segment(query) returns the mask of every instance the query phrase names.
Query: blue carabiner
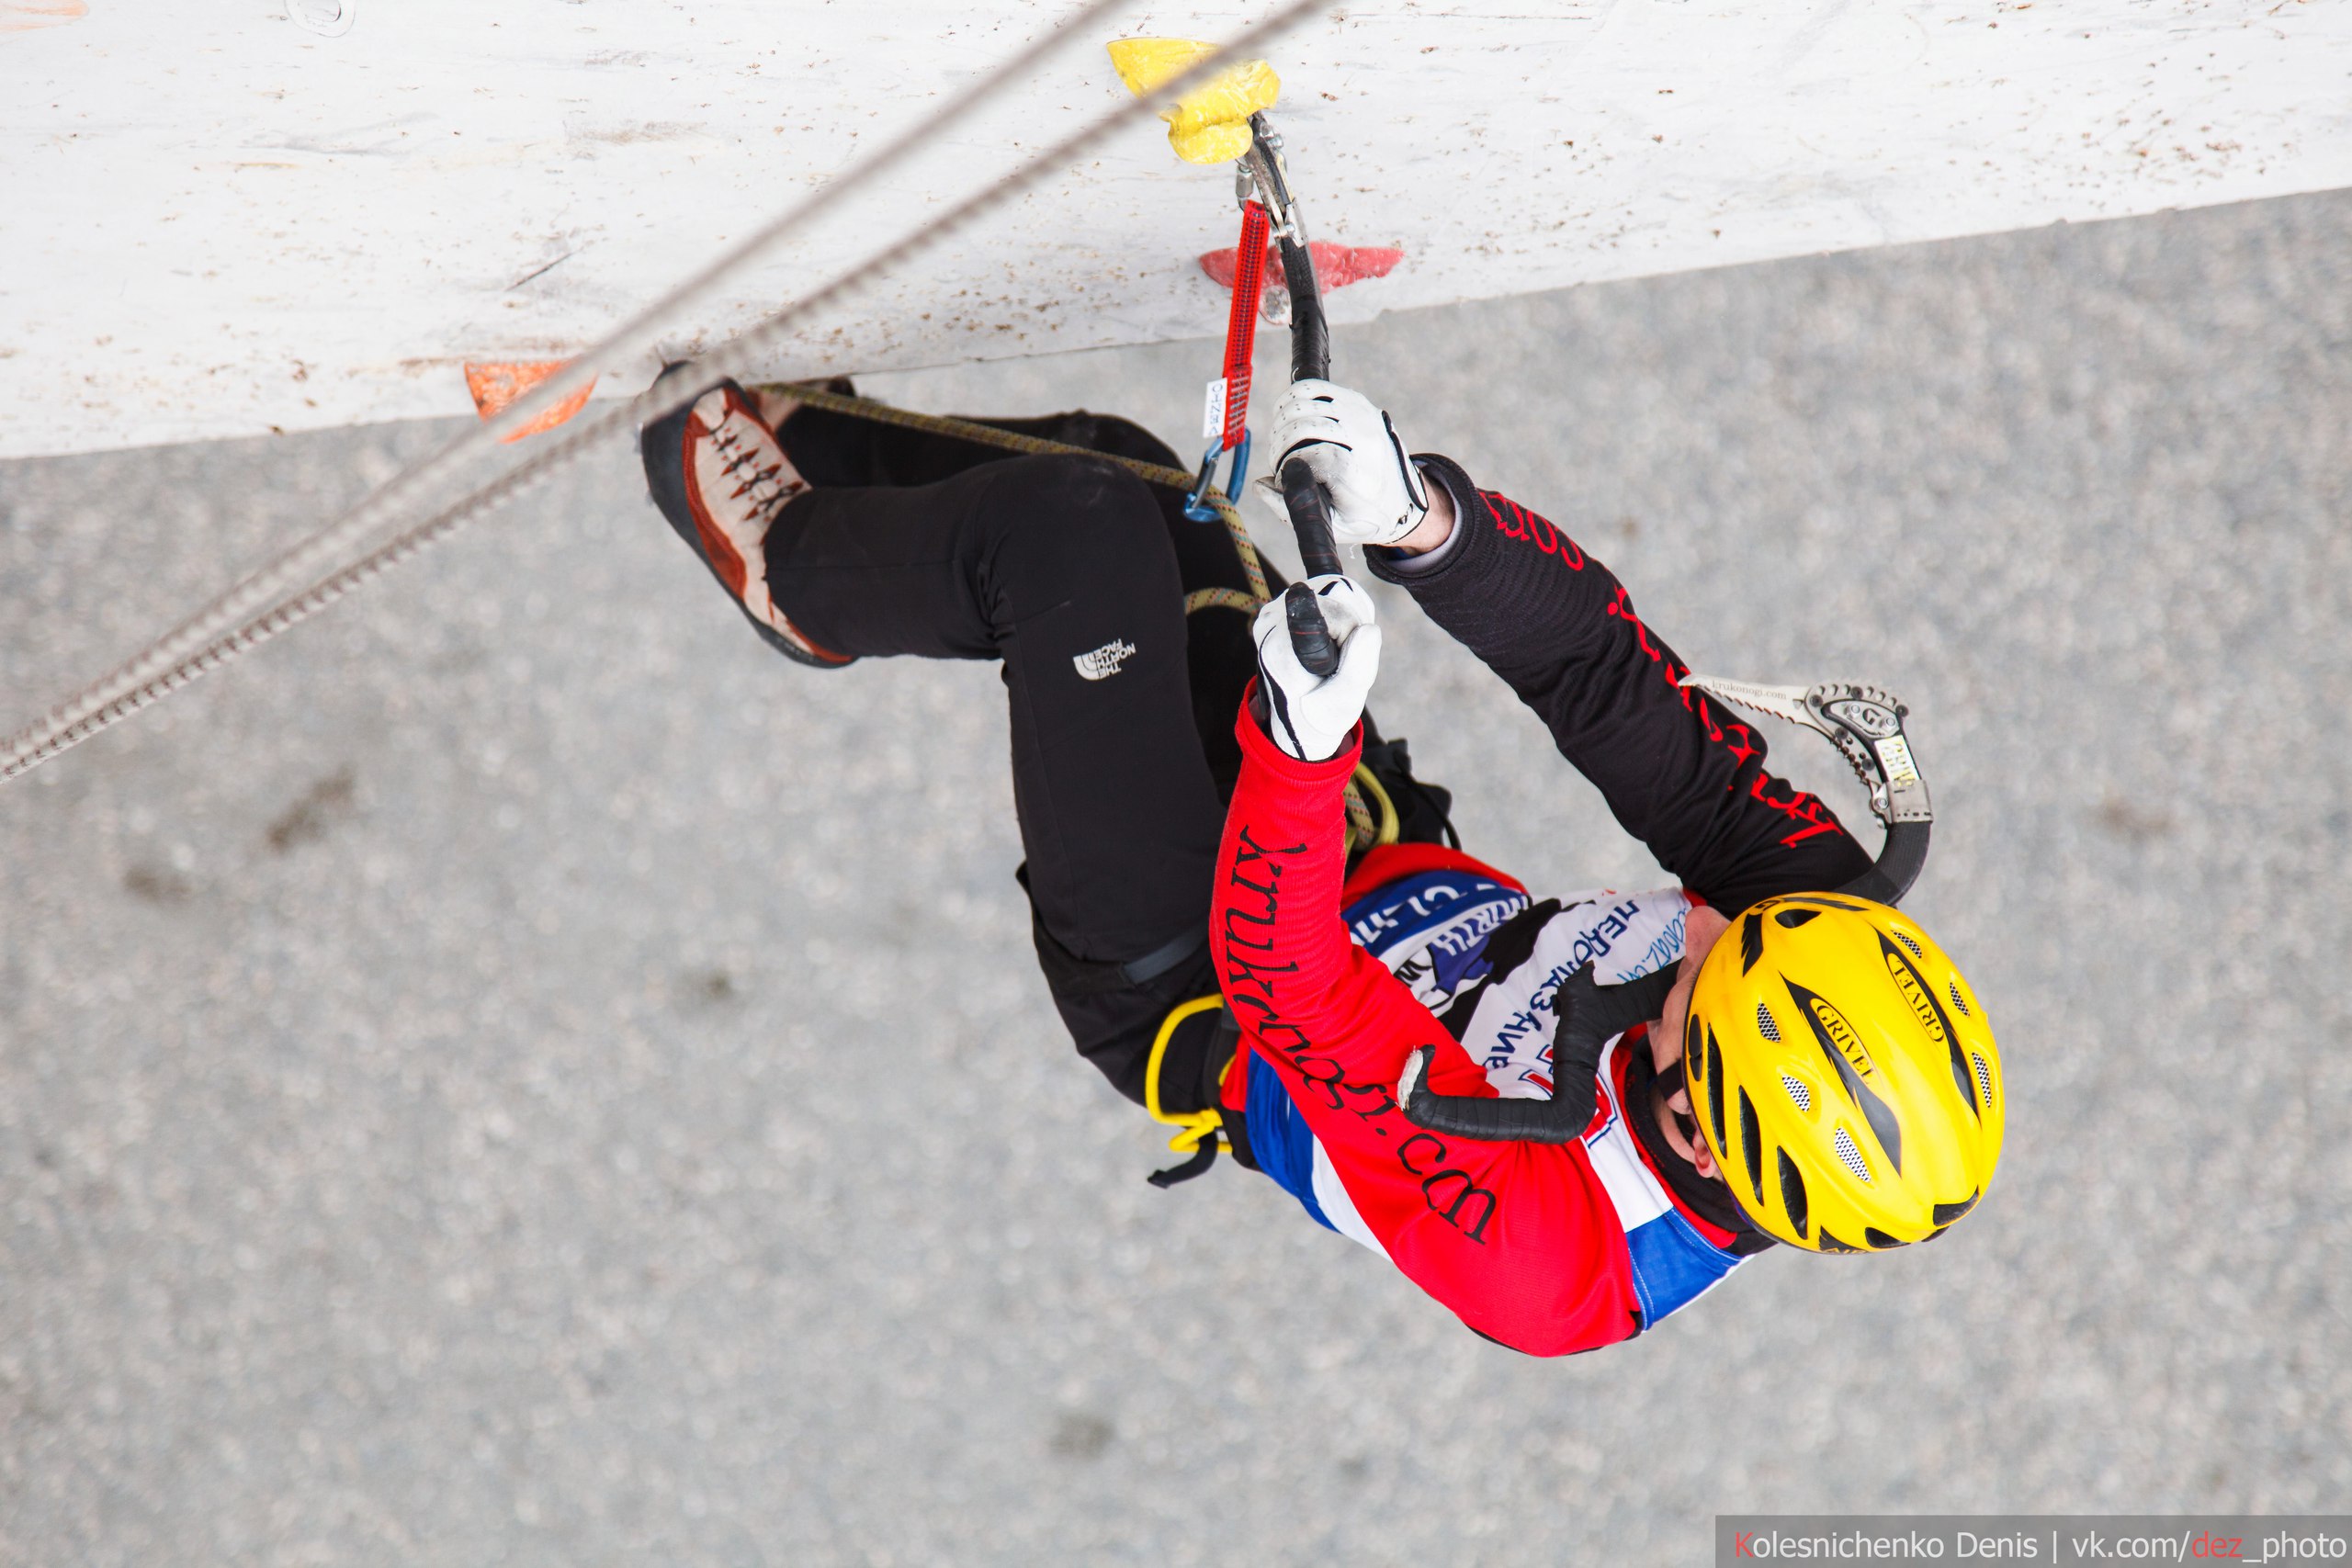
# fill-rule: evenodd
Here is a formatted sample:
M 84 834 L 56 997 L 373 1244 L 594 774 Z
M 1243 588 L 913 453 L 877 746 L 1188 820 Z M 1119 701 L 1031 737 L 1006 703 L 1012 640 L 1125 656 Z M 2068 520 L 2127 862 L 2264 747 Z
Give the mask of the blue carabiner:
M 1184 515 L 1190 520 L 1205 523 L 1217 521 L 1220 515 L 1207 502 L 1221 446 L 1220 439 L 1210 445 L 1205 454 L 1194 486 L 1185 498 Z M 1227 501 L 1238 504 L 1241 484 L 1247 470 L 1250 446 L 1250 436 L 1246 427 L 1235 447 L 1223 494 Z

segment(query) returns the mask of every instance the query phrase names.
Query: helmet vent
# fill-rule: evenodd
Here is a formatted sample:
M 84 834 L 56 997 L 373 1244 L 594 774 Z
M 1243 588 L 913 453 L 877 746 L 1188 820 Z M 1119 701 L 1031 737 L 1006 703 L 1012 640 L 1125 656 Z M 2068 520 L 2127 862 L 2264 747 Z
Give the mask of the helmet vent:
M 1757 1024 L 1758 1031 L 1767 1040 L 1779 1044 L 1782 1038 L 1776 1021 L 1765 1005 L 1759 1002 L 1757 1007 Z
M 1947 983 L 1951 998 L 1956 1010 L 1964 1017 L 1973 1017 L 1973 1011 L 1957 988 L 1956 983 Z
M 1866 1184 L 1871 1183 L 1872 1179 L 1869 1168 L 1857 1145 L 1846 1128 L 1841 1125 L 1836 1129 L 1833 1142 L 1838 1156 L 1856 1179 Z
M 1919 943 L 1898 927 L 1889 927 L 1894 935 L 1915 957 L 1924 961 L 1926 955 Z
M 1714 1147 L 1719 1153 L 1726 1147 L 1724 1065 L 1719 1043 L 1711 1026 L 1706 1032 L 1705 1071 L 1708 1104 Z
M 1747 1089 L 1741 1089 L 1738 1099 L 1741 1136 L 1744 1158 L 1752 1190 L 1758 1203 L 1763 1202 L 1761 1134 L 1758 1116 Z
M 1874 1227 L 1866 1227 L 1864 1234 L 1865 1242 L 1873 1249 L 1885 1249 L 1902 1247 L 1906 1244 Z
M 1785 1150 L 1778 1150 L 1777 1166 L 1782 1201 L 1792 1226 L 1800 1240 L 1807 1238 L 1809 1219 L 1807 1193 L 1801 1173 Z
M 1781 1077 L 1784 1087 L 1801 1112 L 1809 1112 L 1811 1108 L 1811 1097 L 1809 1089 L 1803 1081 L 1784 1072 Z
M 1983 1055 L 1971 1053 L 1971 1057 L 1981 1091 L 1984 1106 L 1989 1110 L 1993 1100 L 1993 1090 L 1990 1070 Z

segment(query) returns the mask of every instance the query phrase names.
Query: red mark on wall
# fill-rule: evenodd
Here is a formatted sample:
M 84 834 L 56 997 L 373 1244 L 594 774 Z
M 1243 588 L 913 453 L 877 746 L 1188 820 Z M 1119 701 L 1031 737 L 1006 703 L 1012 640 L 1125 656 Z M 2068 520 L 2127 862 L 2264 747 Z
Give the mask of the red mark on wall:
M 570 361 L 467 363 L 463 367 L 467 386 L 482 420 L 491 420 L 535 388 L 565 367 Z M 512 443 L 555 427 L 575 416 L 585 404 L 594 389 L 594 381 L 514 431 L 501 437 L 503 442 Z
M 1402 250 L 1390 247 L 1349 247 L 1316 240 L 1309 246 L 1321 288 L 1328 292 L 1364 279 L 1385 276 L 1404 258 Z M 1232 288 L 1238 270 L 1238 249 L 1227 249 L 1203 254 L 1198 259 L 1204 273 L 1221 288 Z M 1281 276 L 1279 251 L 1270 243 L 1266 264 L 1268 276 Z

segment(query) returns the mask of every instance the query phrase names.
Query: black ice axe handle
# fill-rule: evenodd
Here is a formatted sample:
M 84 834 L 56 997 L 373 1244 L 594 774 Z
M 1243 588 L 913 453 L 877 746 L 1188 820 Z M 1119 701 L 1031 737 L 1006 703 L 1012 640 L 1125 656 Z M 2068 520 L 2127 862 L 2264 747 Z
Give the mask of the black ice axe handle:
M 1474 1141 L 1565 1144 L 1579 1139 L 1589 1127 L 1598 1104 L 1597 1072 L 1605 1043 L 1636 1023 L 1656 1020 L 1677 976 L 1676 964 L 1620 985 L 1599 985 L 1590 961 L 1560 986 L 1555 998 L 1554 1093 L 1548 1100 L 1441 1095 L 1425 1087 L 1432 1048 L 1421 1047 L 1408 1057 L 1395 1097 L 1407 1120 L 1425 1130 Z
M 1309 245 L 1288 186 L 1281 154 L 1282 141 L 1261 113 L 1252 117 L 1253 144 L 1242 162 L 1274 224 L 1290 306 L 1293 380 L 1329 378 L 1329 336 Z M 1304 461 L 1294 458 L 1283 464 L 1278 477 L 1306 577 L 1335 574 L 1342 570 L 1332 532 L 1328 496 Z M 1330 676 L 1339 668 L 1340 653 L 1316 596 L 1304 581 L 1287 588 L 1283 604 L 1294 650 L 1304 669 L 1319 679 Z
M 1292 309 L 1293 380 L 1329 378 L 1329 334 L 1309 250 L 1286 234 L 1279 243 Z M 1279 477 L 1305 573 L 1311 578 L 1342 571 L 1331 526 L 1329 497 L 1304 460 L 1294 457 L 1283 465 Z M 1340 653 L 1313 591 L 1302 581 L 1285 590 L 1285 612 L 1294 649 L 1304 669 L 1318 678 L 1329 677 L 1339 669 Z
M 1283 465 L 1281 475 L 1283 494 L 1306 574 L 1311 578 L 1340 571 L 1331 531 L 1327 497 L 1303 459 L 1294 458 Z M 1339 670 L 1341 656 L 1314 592 L 1305 581 L 1290 584 L 1284 594 L 1284 609 L 1294 650 L 1304 669 L 1319 679 L 1329 677 Z

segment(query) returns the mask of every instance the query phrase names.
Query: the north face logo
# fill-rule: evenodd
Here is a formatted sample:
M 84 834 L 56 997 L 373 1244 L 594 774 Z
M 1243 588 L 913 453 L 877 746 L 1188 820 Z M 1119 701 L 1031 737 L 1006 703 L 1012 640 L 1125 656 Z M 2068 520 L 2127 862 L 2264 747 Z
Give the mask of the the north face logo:
M 1087 681 L 1101 681 L 1117 673 L 1125 660 L 1137 651 L 1134 645 L 1122 639 L 1115 639 L 1091 651 L 1073 657 L 1073 663 L 1080 676 Z

